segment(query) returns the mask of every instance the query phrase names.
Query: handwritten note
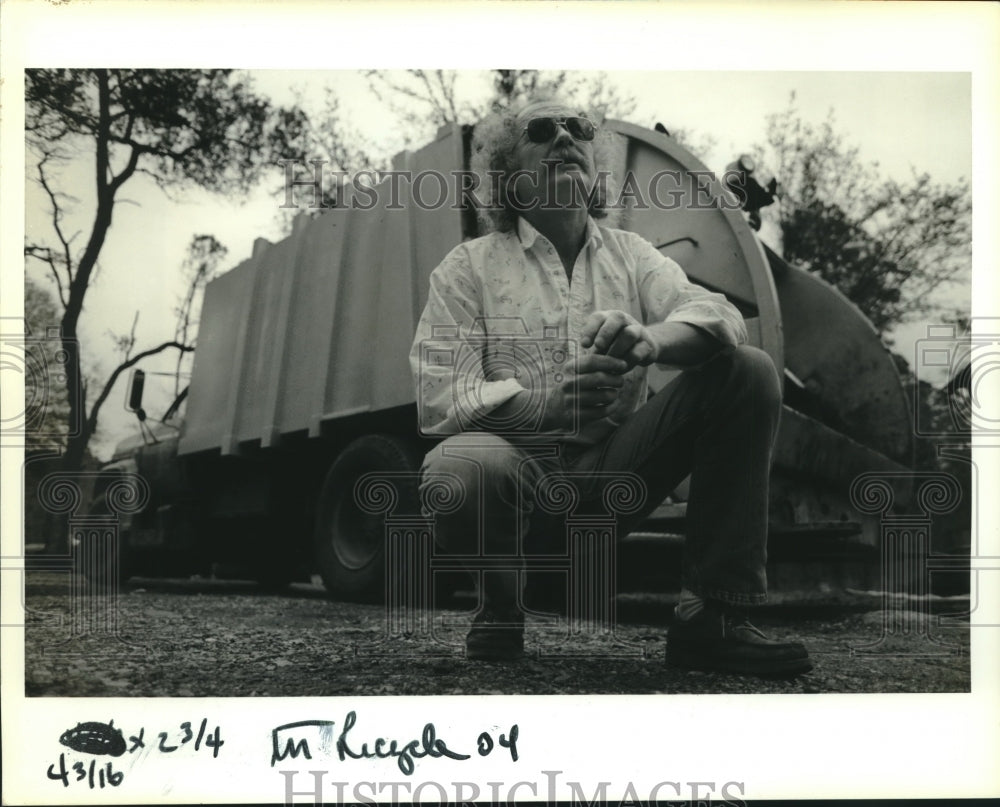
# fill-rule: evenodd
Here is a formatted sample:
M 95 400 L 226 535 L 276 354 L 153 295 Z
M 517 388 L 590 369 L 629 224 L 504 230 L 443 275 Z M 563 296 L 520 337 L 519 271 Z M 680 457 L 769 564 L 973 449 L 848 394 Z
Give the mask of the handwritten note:
M 334 739 L 335 720 L 304 720 L 275 727 L 271 734 L 272 743 L 271 766 L 290 758 L 295 759 L 300 756 L 311 761 L 317 751 L 337 758 L 341 762 L 363 759 L 395 759 L 400 772 L 408 776 L 414 772 L 416 761 L 424 758 L 447 759 L 461 762 L 471 758 L 472 753 L 464 753 L 449 746 L 445 740 L 439 737 L 434 722 L 425 723 L 419 739 L 403 740 L 381 737 L 366 741 L 352 733 L 357 723 L 357 712 L 349 711 L 341 723 L 339 735 Z M 513 724 L 508 732 L 499 734 L 495 741 L 491 732 L 481 731 L 475 741 L 475 752 L 482 757 L 488 756 L 497 747 L 507 749 L 513 762 L 518 760 L 517 742 L 519 730 L 517 724 Z M 471 737 L 467 747 L 471 749 Z
M 92 757 L 110 756 L 116 758 L 134 754 L 146 748 L 146 727 L 142 726 L 126 740 L 125 733 L 110 720 L 107 724 L 98 721 L 82 722 L 62 733 L 58 742 L 76 754 Z M 66 789 L 72 784 L 85 782 L 90 789 L 102 789 L 106 787 L 118 787 L 125 778 L 124 771 L 114 769 L 114 761 L 100 762 L 96 759 L 74 761 L 70 752 L 61 752 L 57 761 L 47 766 L 48 779 L 60 781 Z M 221 736 L 221 729 L 216 725 L 212 731 L 208 731 L 208 718 L 202 718 L 197 733 L 193 728 L 193 723 L 185 721 L 169 731 L 149 732 L 159 741 L 150 741 L 150 747 L 155 753 L 172 754 L 178 751 L 196 753 L 211 749 L 213 759 L 217 759 L 221 748 L 225 743 Z

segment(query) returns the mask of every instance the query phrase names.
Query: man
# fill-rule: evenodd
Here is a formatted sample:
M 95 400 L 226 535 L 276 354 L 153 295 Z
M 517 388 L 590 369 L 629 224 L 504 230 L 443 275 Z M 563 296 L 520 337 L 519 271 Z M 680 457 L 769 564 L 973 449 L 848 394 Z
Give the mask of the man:
M 806 650 L 800 643 L 770 641 L 747 620 L 743 609 L 764 601 L 769 462 L 780 411 L 780 389 L 776 371 L 766 353 L 748 346 L 743 318 L 725 298 L 689 283 L 679 266 L 634 233 L 598 226 L 594 219 L 605 214 L 597 167 L 602 138 L 587 117 L 557 102 L 539 100 L 477 129 L 480 152 L 493 175 L 493 233 L 457 246 L 432 274 L 428 301 L 411 351 L 423 433 L 450 435 L 425 458 L 423 483 L 446 474 L 462 483 L 462 504 L 435 512 L 437 540 L 445 551 L 464 555 L 520 557 L 540 509 L 532 506 L 544 481 L 563 474 L 574 481 L 583 500 L 600 495 L 595 481 L 611 474 L 636 478 L 646 487 L 644 506 L 619 528 L 626 531 L 646 516 L 690 473 L 682 594 L 667 638 L 667 661 L 678 666 L 755 674 L 795 674 L 812 668 Z M 520 575 L 515 567 L 482 571 L 481 608 L 466 639 L 467 657 L 494 661 L 522 656 L 524 631 Z M 647 402 L 646 372 L 653 362 L 686 371 Z M 535 340 L 543 369 L 536 373 L 518 371 L 516 355 L 526 336 Z

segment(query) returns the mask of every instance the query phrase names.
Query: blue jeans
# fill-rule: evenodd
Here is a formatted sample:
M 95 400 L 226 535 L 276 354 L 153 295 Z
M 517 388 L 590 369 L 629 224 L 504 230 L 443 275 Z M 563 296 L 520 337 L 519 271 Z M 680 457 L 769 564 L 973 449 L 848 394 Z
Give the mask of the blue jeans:
M 464 555 L 505 555 L 516 559 L 529 549 L 542 519 L 535 501 L 540 479 L 567 474 L 585 506 L 596 502 L 609 475 L 632 473 L 640 478 L 647 488 L 640 508 L 617 519 L 618 537 L 637 527 L 687 475 L 691 476 L 687 510 L 682 585 L 699 596 L 742 606 L 766 601 L 768 482 L 772 449 L 781 410 L 780 384 L 773 364 L 765 352 L 745 345 L 682 373 L 626 420 L 601 443 L 588 447 L 554 444 L 546 448 L 487 433 L 465 433 L 449 437 L 429 452 L 422 467 L 424 486 L 430 473 L 452 473 L 462 481 L 465 497 L 458 509 L 434 514 L 437 541 L 442 551 Z M 503 606 L 519 602 L 520 577 L 516 570 L 484 572 L 482 596 L 485 603 Z

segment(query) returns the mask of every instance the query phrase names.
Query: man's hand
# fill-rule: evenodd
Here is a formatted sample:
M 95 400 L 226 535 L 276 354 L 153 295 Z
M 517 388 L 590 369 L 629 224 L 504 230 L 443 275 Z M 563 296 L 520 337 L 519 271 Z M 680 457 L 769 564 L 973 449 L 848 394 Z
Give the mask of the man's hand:
M 597 353 L 624 359 L 630 368 L 637 365 L 646 366 L 656 362 L 678 367 L 692 367 L 709 359 L 722 348 L 722 344 L 706 331 L 684 322 L 664 322 L 644 326 L 627 313 L 615 310 L 593 312 L 581 330 L 581 346 L 586 348 L 592 345 Z
M 594 347 L 596 353 L 623 359 L 630 368 L 637 365 L 648 366 L 657 360 L 660 349 L 652 332 L 630 315 L 622 311 L 615 310 L 597 311 L 590 315 L 581 332 L 581 346 L 585 348 Z
M 555 385 L 547 397 L 543 426 L 546 431 L 564 431 L 590 422 L 605 417 L 607 408 L 617 400 L 620 390 L 624 383 L 622 376 L 630 368 L 625 360 L 607 355 L 591 353 L 578 358 L 573 369 L 561 383 Z

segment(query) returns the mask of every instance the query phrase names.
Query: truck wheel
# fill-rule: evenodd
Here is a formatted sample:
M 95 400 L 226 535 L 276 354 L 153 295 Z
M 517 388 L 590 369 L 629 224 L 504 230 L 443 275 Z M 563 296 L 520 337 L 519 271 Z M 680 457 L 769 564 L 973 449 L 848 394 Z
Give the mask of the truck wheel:
M 329 595 L 337 599 L 367 602 L 382 600 L 385 579 L 385 515 L 368 513 L 354 499 L 355 484 L 364 474 L 383 472 L 402 475 L 390 478 L 398 499 L 396 511 L 402 513 L 419 513 L 418 474 L 425 450 L 415 441 L 385 434 L 364 435 L 350 443 L 334 461 L 321 487 L 314 536 L 316 558 L 322 579 Z

